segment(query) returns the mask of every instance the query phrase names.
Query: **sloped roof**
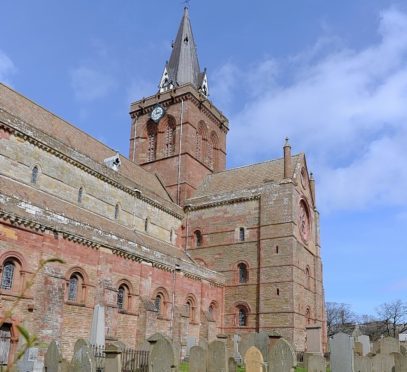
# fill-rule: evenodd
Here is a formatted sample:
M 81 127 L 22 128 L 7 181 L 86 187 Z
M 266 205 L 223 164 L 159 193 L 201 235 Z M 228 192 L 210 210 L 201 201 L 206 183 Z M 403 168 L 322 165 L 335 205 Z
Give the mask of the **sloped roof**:
M 104 164 L 104 159 L 116 155 L 115 151 L 91 136 L 18 93 L 5 85 L 0 83 L 0 109 L 2 109 L 49 136 L 100 164 Z M 154 174 L 148 172 L 122 155 L 120 155 L 121 161 L 120 171 L 117 173 L 118 177 L 122 176 L 134 183 L 144 192 L 151 193 L 160 198 L 165 202 L 166 206 L 175 206 L 171 201 L 166 191 Z
M 217 194 L 230 193 L 246 189 L 258 187 L 267 182 L 278 182 L 284 179 L 284 158 L 273 160 L 255 164 L 232 169 L 208 175 L 200 186 L 195 192 L 189 201 L 193 202 L 194 199 Z M 304 154 L 300 154 L 292 156 L 292 168 L 294 173 L 295 165 Z

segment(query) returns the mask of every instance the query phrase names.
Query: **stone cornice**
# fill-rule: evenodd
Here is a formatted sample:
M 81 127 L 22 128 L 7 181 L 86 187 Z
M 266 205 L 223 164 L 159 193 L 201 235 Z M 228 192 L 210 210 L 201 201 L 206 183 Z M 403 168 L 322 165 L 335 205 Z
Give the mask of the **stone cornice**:
M 100 164 L 84 155 L 79 153 L 48 135 L 33 127 L 4 110 L 0 108 L 0 127 L 10 133 L 59 158 L 65 161 L 99 179 L 133 196 L 141 199 L 151 205 L 179 219 L 183 218 L 182 214 L 156 201 L 152 198 L 142 193 L 139 185 L 134 184 L 134 188 L 125 185 L 114 179 L 110 173 L 113 171 Z M 126 182 L 133 182 L 126 178 Z M 119 177 L 115 173 L 113 177 Z
M 133 119 L 137 117 L 151 112 L 156 104 L 160 103 L 162 106 L 167 107 L 175 103 L 179 103 L 183 100 L 189 100 L 197 107 L 214 123 L 224 132 L 227 133 L 229 129 L 229 126 L 227 118 L 207 98 L 196 90 L 191 84 L 187 84 L 163 93 L 157 93 L 156 95 L 144 98 L 131 104 L 131 110 L 130 114 Z
M 260 199 L 261 195 L 257 194 L 255 195 L 247 196 L 243 196 L 234 198 L 212 201 L 204 202 L 200 204 L 187 204 L 184 208 L 185 212 L 216 207 L 231 204 L 239 203 L 253 200 L 257 200 Z

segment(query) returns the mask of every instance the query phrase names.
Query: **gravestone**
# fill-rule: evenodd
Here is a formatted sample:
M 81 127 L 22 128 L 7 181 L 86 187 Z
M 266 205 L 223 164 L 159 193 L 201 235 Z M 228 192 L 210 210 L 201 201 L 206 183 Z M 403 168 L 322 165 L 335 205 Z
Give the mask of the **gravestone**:
M 235 360 L 236 361 L 240 363 L 242 362 L 242 356 L 239 351 L 239 344 L 241 340 L 241 336 L 239 334 L 235 334 L 234 336 L 233 334 L 233 356 Z
M 371 345 L 369 336 L 366 335 L 362 335 L 357 337 L 357 341 L 361 343 L 362 345 L 362 355 L 365 356 L 371 351 Z
M 235 359 L 236 358 L 230 357 L 228 360 L 228 364 L 229 372 L 237 372 L 237 369 L 238 365 Z
M 175 367 L 176 369 L 176 364 L 174 352 L 173 348 L 170 342 L 166 338 L 162 338 L 158 337 L 157 341 L 152 341 L 152 348 L 150 354 L 150 358 L 149 363 L 151 368 L 150 371 L 153 372 L 171 372 Z
M 361 343 L 357 341 L 355 341 L 354 344 L 354 351 L 355 355 L 363 356 L 363 347 L 362 343 Z
M 199 346 L 194 346 L 190 348 L 189 365 L 189 372 L 206 372 L 207 370 L 207 350 Z
M 306 349 L 308 353 L 322 354 L 323 350 L 322 349 L 322 334 L 321 327 L 319 326 L 310 326 L 306 327 L 306 343 L 307 347 Z
M 199 346 L 203 348 L 203 349 L 208 350 L 208 342 L 204 339 L 200 338 L 199 341 L 198 347 Z
M 322 355 L 310 353 L 306 353 L 306 357 L 305 355 L 304 359 L 306 362 L 306 367 L 308 372 L 326 372 L 326 361 L 324 357 Z
M 192 336 L 187 336 L 186 339 L 186 356 L 189 357 L 190 353 L 190 349 L 194 346 L 198 345 L 197 344 L 196 338 Z
M 28 348 L 24 354 L 21 360 L 19 361 L 17 370 L 20 372 L 42 372 L 44 367 L 43 363 L 38 360 L 38 353 L 39 349 L 36 347 L 31 347 L 33 348 Z
M 269 362 L 268 364 L 269 368 L 269 372 L 292 372 L 297 365 L 296 354 L 291 346 L 285 339 L 281 338 L 274 345 L 271 349 L 269 353 Z
M 105 309 L 103 305 L 97 304 L 94 308 L 91 327 L 90 336 L 90 340 L 89 340 L 91 345 L 101 346 L 105 347 Z
M 407 371 L 407 356 L 398 353 L 394 353 L 395 371 L 393 372 L 403 372 Z
M 247 351 L 244 358 L 246 372 L 262 372 L 264 363 L 263 357 L 261 352 L 255 346 L 251 346 Z
M 355 355 L 354 360 L 354 371 L 357 372 L 372 372 L 372 361 L 369 357 L 365 356 L 363 356 Z
M 60 363 L 62 359 L 62 356 L 55 341 L 53 340 L 49 345 L 46 353 L 44 359 L 44 366 L 46 371 L 49 372 L 58 372 L 58 368 Z
M 269 355 L 270 341 L 270 334 L 266 332 L 262 331 L 258 333 L 251 333 L 242 335 L 239 344 L 239 352 L 241 356 L 246 354 L 247 350 L 254 345 L 258 350 L 259 349 L 262 354 L 264 360 L 268 360 Z
M 92 350 L 90 348 L 88 342 L 80 338 L 75 344 L 74 351 L 71 363 L 71 372 L 96 372 L 96 365 Z
M 208 348 L 208 367 L 207 372 L 228 372 L 228 364 L 227 357 L 226 344 L 222 341 L 216 340 L 209 343 Z
M 353 372 L 354 361 L 353 344 L 353 338 L 345 333 L 340 332 L 331 337 L 329 341 L 330 347 L 330 354 L 331 372 Z
M 394 352 L 396 353 L 400 353 L 400 345 L 399 340 L 396 339 L 391 337 L 386 337 L 380 340 L 380 353 L 383 354 L 389 354 Z
M 393 372 L 394 363 L 394 359 L 393 355 L 385 354 L 381 354 L 381 353 L 376 355 L 371 359 L 372 361 L 372 372 Z

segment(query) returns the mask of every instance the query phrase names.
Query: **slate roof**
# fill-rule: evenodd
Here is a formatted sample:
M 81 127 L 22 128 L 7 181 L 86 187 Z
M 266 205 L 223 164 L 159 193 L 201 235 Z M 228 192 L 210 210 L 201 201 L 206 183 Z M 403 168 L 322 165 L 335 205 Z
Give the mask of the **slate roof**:
M 247 189 L 258 187 L 268 182 L 278 182 L 283 180 L 284 164 L 284 158 L 273 160 L 223 171 L 221 172 L 212 174 L 207 176 L 188 202 L 192 202 L 196 199 L 208 196 L 234 192 Z M 304 155 L 302 153 L 297 155 L 292 156 L 292 168 L 293 172 L 297 163 Z
M 196 46 L 189 17 L 189 12 L 187 7 L 185 7 L 183 16 L 179 28 L 176 39 L 174 43 L 170 59 L 166 67 L 171 81 L 175 84 L 181 85 L 189 83 L 193 84 L 197 89 L 202 85 L 203 74 L 200 70 Z

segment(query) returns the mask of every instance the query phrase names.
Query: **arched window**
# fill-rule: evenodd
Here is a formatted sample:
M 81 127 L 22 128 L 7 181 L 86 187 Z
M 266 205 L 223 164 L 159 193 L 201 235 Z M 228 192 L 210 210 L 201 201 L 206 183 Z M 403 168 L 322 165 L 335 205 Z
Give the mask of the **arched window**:
M 194 233 L 195 241 L 195 247 L 201 247 L 202 245 L 202 235 L 200 231 L 198 230 L 197 229 Z
M 174 155 L 175 151 L 175 132 L 176 128 L 175 121 L 170 117 L 169 116 L 166 129 L 165 136 L 165 153 L 166 157 Z
M 82 203 L 83 197 L 83 187 L 80 187 L 78 191 L 78 197 L 77 199 L 78 203 Z
M 35 165 L 32 170 L 31 178 L 31 182 L 32 184 L 36 184 L 38 180 L 39 172 L 39 167 L 36 165 Z
M 157 124 L 152 121 L 149 121 L 147 125 L 147 131 L 148 147 L 147 151 L 148 157 L 148 161 L 153 161 L 156 159 L 157 143 Z
M 305 313 L 306 320 L 306 324 L 309 325 L 311 324 L 311 312 L 309 307 L 307 307 L 306 310 L 306 315 Z
M 239 306 L 238 309 L 238 325 L 241 327 L 247 326 L 248 314 L 248 312 L 246 308 L 242 306 Z
M 119 286 L 117 296 L 117 306 L 119 310 L 124 310 L 128 309 L 128 304 L 129 290 L 126 285 L 123 284 Z
M 186 300 L 185 306 L 186 310 L 186 314 L 188 315 L 190 322 L 196 321 L 195 320 L 195 311 L 196 307 L 195 300 L 192 296 L 188 296 Z
M 145 232 L 148 232 L 149 228 L 150 220 L 148 217 L 145 219 L 144 228 Z
M 216 302 L 213 301 L 209 306 L 208 311 L 210 318 L 210 320 L 214 320 L 214 322 L 217 318 L 217 306 Z
M 308 265 L 305 270 L 306 278 L 306 285 L 307 289 L 311 289 L 311 282 L 310 269 Z
M 205 144 L 207 136 L 206 137 L 207 132 L 205 122 L 201 121 L 198 126 L 196 133 L 196 149 L 195 154 L 197 159 L 203 161 L 207 159 L 204 159 L 206 155 L 205 147 Z
M 218 143 L 218 139 L 216 135 L 216 133 L 212 132 L 210 139 L 208 143 L 207 154 L 207 162 L 208 166 L 212 169 L 217 167 L 217 155 L 216 157 Z
M 15 270 L 16 267 L 13 261 L 9 260 L 7 261 L 6 261 L 3 267 L 1 284 L 1 288 L 7 290 L 11 290 L 13 287 L 13 282 Z
M 239 230 L 239 241 L 245 241 L 245 229 L 244 227 L 240 227 Z
M 118 203 L 115 205 L 114 218 L 116 220 L 120 219 L 119 218 L 120 210 L 120 205 Z
M 248 272 L 247 265 L 244 263 L 239 263 L 238 265 L 239 279 L 239 283 L 246 283 L 248 280 Z
M 83 276 L 78 272 L 75 272 L 70 275 L 68 282 L 67 295 L 67 300 L 71 302 L 79 303 L 83 303 L 85 298 L 85 284 Z
M 165 304 L 164 297 L 163 293 L 159 292 L 156 296 L 154 300 L 154 302 L 155 308 L 158 313 L 159 316 L 163 316 L 165 312 Z

